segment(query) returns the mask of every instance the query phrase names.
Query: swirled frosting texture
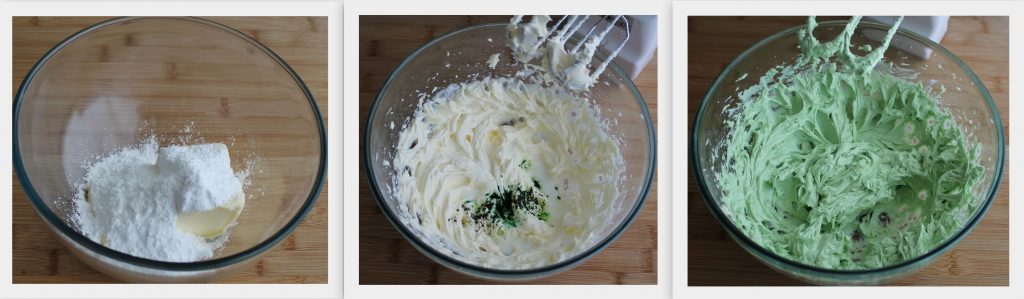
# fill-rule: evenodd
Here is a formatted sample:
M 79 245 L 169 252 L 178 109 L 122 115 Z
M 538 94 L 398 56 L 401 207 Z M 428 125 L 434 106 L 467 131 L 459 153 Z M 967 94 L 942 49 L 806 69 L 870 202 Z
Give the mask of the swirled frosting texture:
M 451 85 L 423 103 L 399 135 L 398 150 L 393 161 L 398 172 L 395 191 L 404 221 L 418 230 L 424 241 L 446 254 L 472 264 L 501 269 L 521 269 L 545 266 L 568 258 L 593 245 L 608 226 L 615 211 L 624 164 L 617 142 L 609 135 L 596 110 L 584 99 L 561 88 L 526 82 L 520 78 L 488 77 L 481 80 Z M 470 211 L 503 186 L 536 188 L 547 215 L 517 212 L 517 225 L 502 225 L 489 229 Z
M 897 23 L 880 46 L 863 57 L 852 54 L 850 40 L 860 18 L 854 18 L 834 41 L 819 43 L 811 34 L 817 24 L 811 17 L 805 30 L 799 32 L 799 44 L 803 54 L 793 65 L 777 67 L 761 78 L 758 84 L 740 93 L 740 109 L 728 120 L 732 135 L 725 145 L 724 161 L 729 163 L 718 176 L 718 184 L 723 193 L 722 204 L 731 221 L 749 238 L 778 255 L 813 266 L 832 269 L 871 269 L 898 263 L 926 253 L 961 229 L 978 204 L 975 188 L 981 180 L 983 169 L 977 161 L 978 146 L 967 143 L 965 136 L 948 111 L 937 104 L 937 98 L 920 83 L 897 78 L 877 67 L 896 29 Z

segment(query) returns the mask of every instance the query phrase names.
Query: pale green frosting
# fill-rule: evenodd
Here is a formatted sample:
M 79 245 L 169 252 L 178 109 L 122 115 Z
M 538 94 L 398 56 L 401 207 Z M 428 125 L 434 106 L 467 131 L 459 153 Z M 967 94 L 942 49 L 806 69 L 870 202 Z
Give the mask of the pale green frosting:
M 882 44 L 865 56 L 852 55 L 850 41 L 860 17 L 853 18 L 840 36 L 831 42 L 821 43 L 811 34 L 817 24 L 812 16 L 806 28 L 798 33 L 802 54 L 793 65 L 775 67 L 761 78 L 758 84 L 740 93 L 740 108 L 729 120 L 731 135 L 725 146 L 724 160 L 729 163 L 718 176 L 724 209 L 732 221 L 750 239 L 777 254 L 806 264 L 833 269 L 870 269 L 898 263 L 924 254 L 960 230 L 978 206 L 974 190 L 982 178 L 982 168 L 977 161 L 978 145 L 969 144 L 949 112 L 938 105 L 936 95 L 930 94 L 921 83 L 904 80 L 876 68 L 899 23 L 892 27 Z

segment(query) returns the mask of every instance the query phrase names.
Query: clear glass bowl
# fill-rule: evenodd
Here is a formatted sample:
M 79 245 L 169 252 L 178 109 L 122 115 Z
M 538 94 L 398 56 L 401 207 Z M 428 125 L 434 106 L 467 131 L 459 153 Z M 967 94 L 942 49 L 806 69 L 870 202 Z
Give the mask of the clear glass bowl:
M 735 95 L 751 86 L 771 68 L 782 63 L 792 64 L 799 53 L 796 32 L 806 27 L 798 26 L 775 34 L 760 41 L 743 52 L 727 66 L 710 87 L 702 101 L 693 124 L 690 143 L 691 163 L 705 202 L 715 217 L 738 244 L 768 266 L 786 275 L 814 284 L 880 284 L 905 276 L 924 267 L 953 247 L 971 231 L 984 215 L 994 200 L 1004 166 L 1005 142 L 1001 121 L 992 98 L 980 80 L 958 57 L 940 45 L 922 36 L 902 29 L 898 31 L 885 55 L 885 61 L 906 68 L 902 74 L 917 73 L 916 81 L 924 82 L 926 86 L 933 80 L 947 88 L 938 104 L 950 110 L 961 129 L 977 126 L 974 130 L 965 129 L 970 142 L 981 144 L 979 160 L 986 172 L 976 192 L 981 203 L 962 229 L 940 245 L 925 254 L 901 263 L 875 269 L 861 270 L 835 270 L 816 267 L 781 257 L 755 243 L 741 232 L 724 214 L 716 175 L 723 167 L 724 144 L 729 132 L 723 110 L 739 105 Z M 853 45 L 871 44 L 876 49 L 881 43 L 866 36 L 883 36 L 890 26 L 874 23 L 861 22 L 855 31 Z M 820 22 L 814 34 L 820 41 L 832 40 L 843 30 L 847 21 Z M 896 48 L 897 43 L 918 49 L 927 47 L 933 50 L 931 56 L 926 59 Z M 715 148 L 721 149 L 718 159 L 711 159 Z M 736 81 L 746 73 L 747 79 Z
M 422 241 L 419 230 L 404 226 L 397 216 L 397 202 L 392 192 L 393 162 L 401 124 L 411 117 L 419 106 L 420 92 L 431 94 L 434 87 L 441 89 L 451 84 L 489 76 L 510 76 L 523 69 L 521 64 L 513 64 L 510 51 L 505 43 L 506 37 L 505 24 L 489 24 L 469 27 L 452 32 L 427 43 L 412 53 L 392 71 L 378 93 L 369 113 L 363 137 L 363 156 L 370 184 L 379 205 L 388 219 L 413 246 L 433 260 L 454 270 L 477 277 L 504 280 L 516 280 L 540 278 L 570 269 L 582 263 L 612 243 L 628 226 L 638 213 L 651 186 L 655 167 L 655 141 L 653 124 L 645 102 L 628 76 L 613 64 L 599 79 L 599 83 L 586 95 L 602 108 L 601 117 L 611 121 L 610 134 L 621 141 L 621 149 L 625 162 L 621 207 L 606 230 L 600 233 L 598 242 L 578 255 L 551 265 L 533 269 L 515 270 L 492 269 L 464 262 L 439 252 Z M 493 71 L 486 65 L 489 55 L 502 52 L 502 59 Z
M 65 246 L 83 262 L 111 276 L 126 281 L 163 282 L 198 282 L 212 280 L 244 267 L 288 236 L 311 210 L 324 182 L 326 166 L 326 137 L 323 122 L 313 97 L 299 76 L 273 51 L 234 29 L 205 19 L 157 17 L 153 18 L 120 18 L 98 23 L 63 40 L 43 56 L 28 73 L 14 100 L 13 154 L 16 173 L 34 209 Z M 105 247 L 82 235 L 72 221 L 74 184 L 85 175 L 85 160 L 137 142 L 151 133 L 167 140 L 201 137 L 206 141 L 228 144 L 234 170 L 241 170 L 246 160 L 256 159 L 246 194 L 246 205 L 231 233 L 229 242 L 209 260 L 187 263 L 164 262 L 132 256 Z

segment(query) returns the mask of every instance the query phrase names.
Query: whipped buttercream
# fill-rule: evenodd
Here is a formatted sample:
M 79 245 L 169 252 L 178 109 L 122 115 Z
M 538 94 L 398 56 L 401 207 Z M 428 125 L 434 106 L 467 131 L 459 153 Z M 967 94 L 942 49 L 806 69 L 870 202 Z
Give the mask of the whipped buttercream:
M 621 47 L 616 49 L 601 63 L 591 72 L 591 64 L 598 47 L 610 30 L 611 26 L 598 30 L 596 35 L 584 41 L 577 47 L 567 50 L 567 44 L 578 27 L 566 25 L 556 31 L 549 30 L 547 25 L 551 20 L 550 16 L 542 15 L 533 16 L 529 22 L 521 23 L 524 16 L 516 15 L 507 27 L 508 35 L 508 45 L 512 49 L 514 59 L 527 64 L 536 59 L 541 59 L 541 67 L 554 79 L 573 91 L 585 91 L 595 84 L 608 65 L 619 53 Z M 575 16 L 567 16 L 566 24 L 575 24 L 579 18 L 588 18 L 589 16 Z
M 740 93 L 740 111 L 729 119 L 730 139 L 725 144 L 725 161 L 731 161 L 718 176 L 718 184 L 723 193 L 722 204 L 731 221 L 749 238 L 778 255 L 807 264 L 830 269 L 873 269 L 898 263 L 925 254 L 962 229 L 966 220 L 978 207 L 978 197 L 974 190 L 980 183 L 983 169 L 978 162 L 978 145 L 969 142 L 948 111 L 937 104 L 937 95 L 928 92 L 922 84 L 894 77 L 885 67 L 877 68 L 900 22 L 896 22 L 880 46 L 862 56 L 852 54 L 850 41 L 860 18 L 855 16 L 836 40 L 820 43 L 812 34 L 817 22 L 811 17 L 805 30 L 799 31 L 799 45 L 803 53 L 795 64 L 779 66 L 771 70 L 754 86 Z
M 614 202 L 619 196 L 619 178 L 625 169 L 617 142 L 610 136 L 595 110 L 583 99 L 564 89 L 525 82 L 518 78 L 486 78 L 482 80 L 451 85 L 424 103 L 401 132 L 393 164 L 398 173 L 395 192 L 401 206 L 409 209 L 404 221 L 420 229 L 426 242 L 452 256 L 478 265 L 506 269 L 517 269 L 539 267 L 566 259 L 593 245 L 616 211 Z M 475 208 L 486 202 L 488 196 L 508 186 L 535 191 L 543 203 L 541 210 L 515 212 L 516 223 L 491 223 L 474 217 Z

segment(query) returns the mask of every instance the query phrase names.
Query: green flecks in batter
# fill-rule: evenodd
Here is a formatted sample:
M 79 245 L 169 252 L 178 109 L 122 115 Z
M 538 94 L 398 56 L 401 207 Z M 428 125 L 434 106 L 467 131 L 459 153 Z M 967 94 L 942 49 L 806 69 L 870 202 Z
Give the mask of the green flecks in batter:
M 539 180 L 532 179 L 533 185 L 511 185 L 503 187 L 499 186 L 496 191 L 489 193 L 480 201 L 467 200 L 463 205 L 463 209 L 469 213 L 471 218 L 480 228 L 492 233 L 499 233 L 506 228 L 515 228 L 527 217 L 531 216 L 543 221 L 547 221 L 551 217 L 546 208 L 546 197 L 541 191 Z
M 855 17 L 836 40 L 821 43 L 810 34 L 817 25 L 813 17 L 798 35 L 802 55 L 792 66 L 780 66 L 770 71 L 753 87 L 740 93 L 741 109 L 730 118 L 731 137 L 725 145 L 725 161 L 730 162 L 717 177 L 723 194 L 722 202 L 733 223 L 755 242 L 779 255 L 807 264 L 830 269 L 869 269 L 894 264 L 924 254 L 958 231 L 977 206 L 974 188 L 980 183 L 982 168 L 977 162 L 978 146 L 967 144 L 964 135 L 954 123 L 950 113 L 937 105 L 935 95 L 929 94 L 919 82 L 910 82 L 875 69 L 895 32 L 901 17 L 878 48 L 860 47 L 869 54 L 861 56 L 852 55 L 850 41 L 860 17 Z
M 524 159 L 520 162 L 519 167 L 525 170 L 529 170 L 532 166 L 531 162 L 529 160 L 525 159 Z

